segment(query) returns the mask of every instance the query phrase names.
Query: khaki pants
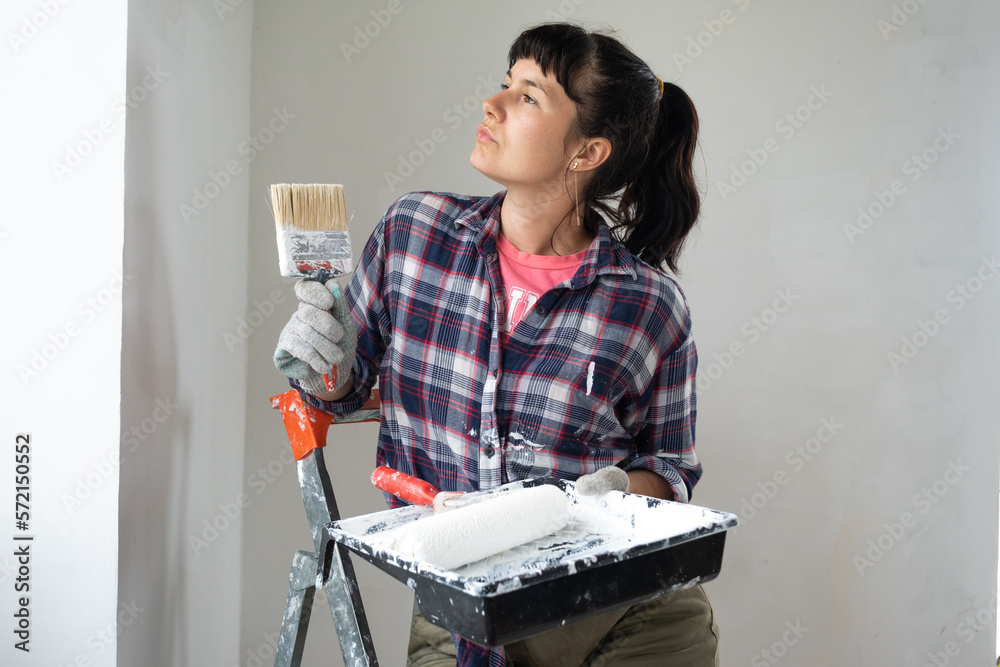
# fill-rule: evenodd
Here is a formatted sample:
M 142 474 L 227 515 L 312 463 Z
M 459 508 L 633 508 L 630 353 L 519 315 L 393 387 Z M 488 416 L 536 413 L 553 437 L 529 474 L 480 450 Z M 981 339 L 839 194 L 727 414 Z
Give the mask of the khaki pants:
M 668 593 L 633 607 L 609 612 L 548 631 L 506 646 L 507 663 L 513 667 L 608 667 L 618 665 L 633 667 L 718 667 L 718 632 L 710 602 L 702 587 L 696 586 L 674 593 Z M 456 652 L 449 633 L 433 625 L 417 613 L 412 622 L 407 665 L 414 667 L 455 667 Z

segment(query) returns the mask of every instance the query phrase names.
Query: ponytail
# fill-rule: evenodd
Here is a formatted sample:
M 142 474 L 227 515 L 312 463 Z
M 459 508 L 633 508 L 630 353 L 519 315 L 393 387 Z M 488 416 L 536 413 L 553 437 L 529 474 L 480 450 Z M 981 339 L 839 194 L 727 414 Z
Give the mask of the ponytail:
M 635 179 L 625 187 L 620 200 L 616 230 L 629 251 L 655 267 L 665 263 L 674 273 L 678 272 L 677 262 L 686 237 L 696 223 L 700 210 L 700 196 L 694 176 L 693 163 L 698 131 L 698 117 L 693 103 L 684 91 L 673 83 L 663 82 L 663 97 L 659 100 L 655 128 L 647 158 Z
M 611 154 L 596 170 L 581 193 L 583 210 L 596 209 L 611 223 L 612 232 L 631 253 L 658 269 L 664 265 L 677 274 L 678 258 L 686 237 L 697 221 L 701 203 L 693 172 L 693 159 L 697 140 L 698 120 L 694 105 L 686 93 L 674 84 L 659 81 L 647 65 L 615 38 L 599 33 L 592 33 L 572 24 L 541 24 L 522 33 L 511 46 L 507 59 L 511 67 L 522 58 L 535 60 L 546 75 L 551 72 L 577 106 L 575 135 L 582 137 L 604 137 L 611 143 Z M 583 223 L 590 233 L 596 233 L 601 216 L 585 214 Z

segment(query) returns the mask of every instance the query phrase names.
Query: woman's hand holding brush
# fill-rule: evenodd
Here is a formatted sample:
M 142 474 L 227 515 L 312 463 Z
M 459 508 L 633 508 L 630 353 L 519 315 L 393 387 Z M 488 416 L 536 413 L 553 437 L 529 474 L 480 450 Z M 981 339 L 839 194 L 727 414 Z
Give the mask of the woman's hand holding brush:
M 295 292 L 301 304 L 281 332 L 274 357 L 275 365 L 286 376 L 297 381 L 302 388 L 309 393 L 328 400 L 338 398 L 347 393 L 352 376 L 351 371 L 356 352 L 357 335 L 346 300 L 337 281 L 333 278 L 325 284 L 311 280 L 300 280 L 295 286 Z

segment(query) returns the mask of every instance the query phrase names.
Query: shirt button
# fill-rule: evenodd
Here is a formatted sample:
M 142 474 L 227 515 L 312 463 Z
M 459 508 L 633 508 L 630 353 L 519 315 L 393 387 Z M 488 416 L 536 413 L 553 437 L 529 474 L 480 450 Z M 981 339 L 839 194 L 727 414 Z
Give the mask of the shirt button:
M 491 446 L 487 446 L 484 450 L 485 455 L 488 457 L 492 457 L 494 453 L 495 449 Z
M 547 313 L 546 309 L 544 306 L 538 305 L 540 306 L 536 306 L 535 310 L 538 315 L 543 316 Z

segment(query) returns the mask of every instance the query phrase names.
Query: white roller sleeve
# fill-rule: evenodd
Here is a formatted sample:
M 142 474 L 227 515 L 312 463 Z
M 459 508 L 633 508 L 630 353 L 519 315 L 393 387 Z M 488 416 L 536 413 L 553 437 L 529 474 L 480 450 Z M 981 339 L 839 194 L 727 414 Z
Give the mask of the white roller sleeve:
M 501 495 L 496 498 L 418 520 L 399 529 L 391 548 L 415 559 L 447 569 L 452 569 L 522 545 L 558 531 L 569 522 L 569 501 L 565 493 L 555 485 L 542 485 Z

